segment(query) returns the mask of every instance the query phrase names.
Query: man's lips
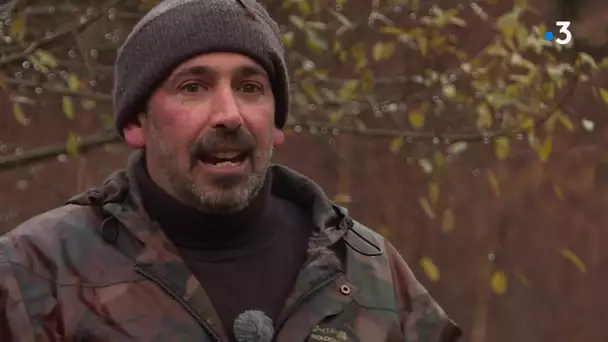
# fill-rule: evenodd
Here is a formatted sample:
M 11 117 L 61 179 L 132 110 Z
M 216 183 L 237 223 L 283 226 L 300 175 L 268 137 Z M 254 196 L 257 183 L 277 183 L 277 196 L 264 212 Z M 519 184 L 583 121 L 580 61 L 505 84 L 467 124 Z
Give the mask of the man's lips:
M 198 158 L 199 161 L 205 164 L 209 164 L 217 166 L 232 166 L 236 165 L 241 164 L 251 155 L 250 151 L 224 150 L 225 151 L 220 151 L 201 153 Z

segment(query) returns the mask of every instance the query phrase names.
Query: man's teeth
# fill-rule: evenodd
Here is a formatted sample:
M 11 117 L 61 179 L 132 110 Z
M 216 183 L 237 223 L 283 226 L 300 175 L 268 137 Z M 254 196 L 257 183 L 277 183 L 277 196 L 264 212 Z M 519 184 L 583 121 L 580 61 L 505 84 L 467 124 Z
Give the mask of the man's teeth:
M 221 162 L 213 165 L 217 167 L 230 166 L 234 166 L 239 164 L 241 163 L 237 162 L 225 161 L 226 162 Z
M 230 159 L 235 158 L 241 153 L 237 152 L 220 152 L 213 154 L 213 157 L 220 159 Z

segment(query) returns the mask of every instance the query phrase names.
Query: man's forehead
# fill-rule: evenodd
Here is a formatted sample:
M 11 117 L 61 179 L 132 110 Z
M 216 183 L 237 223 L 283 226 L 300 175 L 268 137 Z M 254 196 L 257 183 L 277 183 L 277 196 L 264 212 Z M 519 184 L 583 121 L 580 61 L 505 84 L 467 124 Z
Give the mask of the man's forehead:
M 243 76 L 250 76 L 259 75 L 267 77 L 267 73 L 263 67 L 247 56 L 230 53 L 215 53 L 213 54 L 208 54 L 195 57 L 181 64 L 171 73 L 170 78 L 182 76 L 216 76 L 220 75 Z

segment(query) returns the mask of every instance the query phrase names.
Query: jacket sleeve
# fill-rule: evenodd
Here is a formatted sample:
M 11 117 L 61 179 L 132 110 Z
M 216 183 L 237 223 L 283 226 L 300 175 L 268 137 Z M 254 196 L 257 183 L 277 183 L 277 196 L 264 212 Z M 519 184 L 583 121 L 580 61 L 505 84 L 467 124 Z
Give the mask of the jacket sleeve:
M 394 285 L 396 299 L 400 308 L 400 319 L 404 336 L 406 342 L 454 342 L 458 341 L 462 334 L 461 330 L 446 314 L 417 279 L 403 258 L 394 247 L 388 242 L 386 242 L 386 248 L 391 267 L 391 271 Z
M 35 340 L 22 298 L 22 292 L 17 280 L 14 275 L 12 265 L 8 260 L 6 253 L 5 246 L 0 238 L 0 341 L 5 342 L 34 342 Z

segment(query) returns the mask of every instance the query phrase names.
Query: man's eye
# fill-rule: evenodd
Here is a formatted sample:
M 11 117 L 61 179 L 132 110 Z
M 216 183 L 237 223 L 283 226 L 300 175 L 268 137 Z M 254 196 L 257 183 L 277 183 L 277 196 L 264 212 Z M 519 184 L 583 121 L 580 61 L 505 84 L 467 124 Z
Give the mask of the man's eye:
M 183 84 L 179 89 L 180 91 L 188 93 L 196 93 L 201 91 L 204 90 L 202 85 L 198 83 L 186 83 L 188 84 Z
M 260 85 L 252 83 L 248 83 L 241 86 L 239 90 L 245 93 L 250 93 L 248 94 L 256 93 L 260 93 L 264 90 L 263 89 Z

